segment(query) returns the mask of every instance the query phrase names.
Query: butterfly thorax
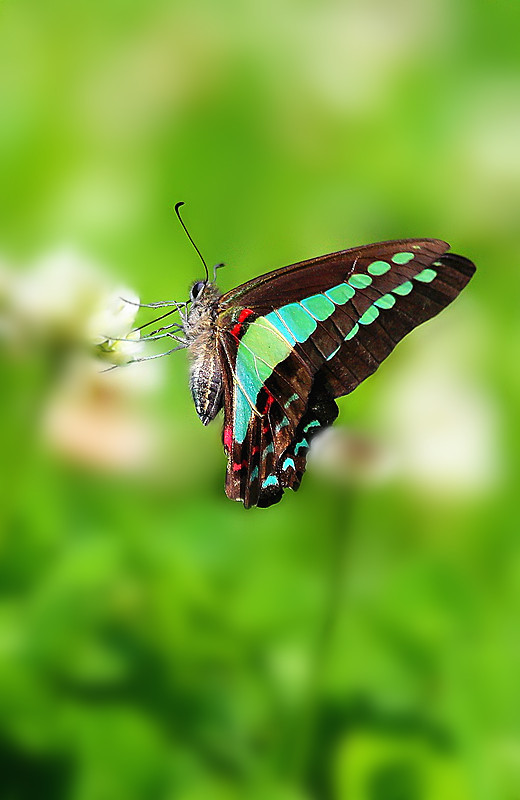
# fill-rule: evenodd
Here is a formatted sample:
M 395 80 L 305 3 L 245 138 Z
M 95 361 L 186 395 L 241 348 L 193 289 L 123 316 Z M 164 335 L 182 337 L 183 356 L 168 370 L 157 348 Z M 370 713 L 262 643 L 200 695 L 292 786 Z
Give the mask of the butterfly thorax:
M 221 293 L 215 283 L 207 283 L 202 293 L 192 304 L 184 328 L 190 362 L 190 386 L 197 413 L 205 426 L 216 416 L 222 405 L 222 373 L 218 358 L 216 337 L 215 322 L 218 311 L 218 301 Z

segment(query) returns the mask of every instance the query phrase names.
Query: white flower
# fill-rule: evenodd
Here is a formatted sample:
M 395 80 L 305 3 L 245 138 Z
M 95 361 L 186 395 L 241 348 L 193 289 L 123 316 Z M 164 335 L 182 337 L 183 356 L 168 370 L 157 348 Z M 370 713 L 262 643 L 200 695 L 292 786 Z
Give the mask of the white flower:
M 37 261 L 32 268 L 15 275 L 9 299 L 12 311 L 28 329 L 49 338 L 51 336 L 75 340 L 84 338 L 85 324 L 107 289 L 107 279 L 98 267 L 73 250 L 63 249 L 54 253 L 48 254 Z
M 114 365 L 126 364 L 140 355 L 143 347 L 139 332 L 132 330 L 137 312 L 139 299 L 135 292 L 127 287 L 115 286 L 103 269 L 71 249 L 63 249 L 40 258 L 28 271 L 17 273 L 4 268 L 0 270 L 0 295 L 7 310 L 6 317 L 22 337 L 33 336 L 40 342 L 57 341 L 74 349 L 86 348 Z
M 87 334 L 88 340 L 98 347 L 99 352 L 114 365 L 122 365 L 128 363 L 138 357 L 142 350 L 143 345 L 140 341 L 140 332 L 132 330 L 138 309 L 139 298 L 133 291 L 127 288 L 120 287 L 111 291 L 100 299 L 99 305 L 89 319 L 87 326 Z
M 138 309 L 139 298 L 130 288 L 119 287 L 100 298 L 99 305 L 88 320 L 87 331 L 89 337 L 95 344 L 100 344 L 108 339 L 115 339 L 125 337 L 132 328 Z

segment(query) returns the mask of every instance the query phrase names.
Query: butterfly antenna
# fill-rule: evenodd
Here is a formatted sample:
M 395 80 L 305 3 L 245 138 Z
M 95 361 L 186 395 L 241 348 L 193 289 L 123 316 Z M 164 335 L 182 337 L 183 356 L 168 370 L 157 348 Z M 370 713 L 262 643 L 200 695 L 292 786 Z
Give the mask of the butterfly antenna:
M 209 274 L 207 265 L 199 249 L 195 243 L 188 230 L 180 214 L 179 208 L 184 205 L 184 201 L 181 201 L 175 204 L 175 212 L 187 236 L 197 253 L 204 266 L 206 275 L 206 282 L 209 282 Z
M 226 265 L 223 263 L 219 263 L 213 266 L 213 280 L 214 284 L 216 282 L 217 272 L 218 269 L 223 267 Z

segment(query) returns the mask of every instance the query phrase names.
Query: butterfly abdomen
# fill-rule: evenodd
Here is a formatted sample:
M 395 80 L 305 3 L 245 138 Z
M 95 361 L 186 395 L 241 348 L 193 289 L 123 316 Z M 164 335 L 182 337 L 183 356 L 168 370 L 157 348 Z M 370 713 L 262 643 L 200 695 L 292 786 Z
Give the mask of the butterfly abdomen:
M 190 387 L 196 410 L 202 422 L 206 425 L 215 418 L 222 405 L 222 372 L 217 352 L 216 335 L 214 325 L 216 304 L 219 296 L 218 288 L 214 287 L 215 292 L 207 291 L 208 296 L 193 305 L 185 325 L 185 332 L 188 345 L 188 352 L 190 360 Z M 211 290 L 212 286 L 207 288 Z
M 196 410 L 202 422 L 206 425 L 215 418 L 222 405 L 222 374 L 216 351 L 215 336 L 209 336 L 207 341 L 197 340 L 190 348 L 191 363 L 190 372 L 190 386 Z

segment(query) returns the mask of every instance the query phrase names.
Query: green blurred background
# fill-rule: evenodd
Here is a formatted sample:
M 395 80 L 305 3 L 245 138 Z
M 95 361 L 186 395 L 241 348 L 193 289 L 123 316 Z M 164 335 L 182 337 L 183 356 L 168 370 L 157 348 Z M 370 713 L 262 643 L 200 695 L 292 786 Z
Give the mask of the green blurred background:
M 520 798 L 520 565 L 518 500 L 520 124 L 520 6 L 507 0 L 284 1 L 6 0 L 0 3 L 0 332 L 1 345 L 0 606 L 0 796 L 9 800 L 234 800 L 491 800 Z M 220 423 L 202 428 L 189 395 L 185 354 L 101 374 L 82 336 L 88 298 L 126 286 L 144 300 L 183 299 L 202 268 L 171 211 L 175 201 L 186 200 L 185 220 L 209 263 L 227 262 L 218 279 L 223 290 L 274 267 L 356 244 L 412 236 L 442 237 L 478 264 L 477 276 L 452 307 L 410 336 L 374 376 L 341 403 L 340 419 L 311 461 L 301 489 L 270 510 L 246 510 L 225 498 Z

